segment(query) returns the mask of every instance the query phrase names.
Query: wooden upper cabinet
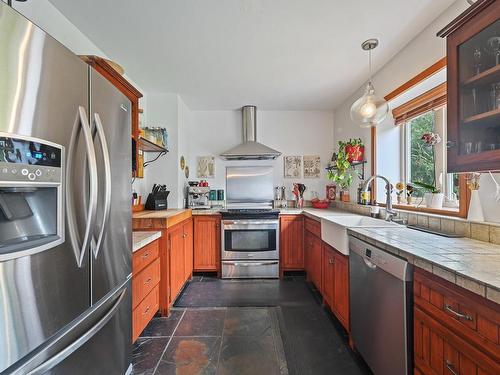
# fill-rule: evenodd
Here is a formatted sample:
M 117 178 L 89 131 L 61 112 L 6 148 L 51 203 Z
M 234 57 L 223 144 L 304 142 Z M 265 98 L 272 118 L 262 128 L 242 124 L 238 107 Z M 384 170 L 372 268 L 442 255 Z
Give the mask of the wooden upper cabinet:
M 447 106 L 448 172 L 464 172 L 494 170 L 500 170 L 500 0 L 479 0 L 437 34 L 447 38 Z
M 282 267 L 282 270 L 300 270 L 304 269 L 304 217 L 301 215 L 288 215 L 280 217 L 280 255 Z
M 219 269 L 221 246 L 220 238 L 221 234 L 221 229 L 220 225 L 221 220 L 220 215 L 202 215 L 198 216 L 194 216 L 194 271 L 218 271 Z
M 138 145 L 139 135 L 140 137 L 139 120 L 139 99 L 143 97 L 142 93 L 138 90 L 120 74 L 104 59 L 100 57 L 91 55 L 82 55 L 81 58 L 109 81 L 122 93 L 131 101 L 131 130 L 132 144 Z M 139 151 L 138 147 L 135 147 L 135 165 L 132 166 L 132 176 L 137 178 L 137 160 L 139 160 Z

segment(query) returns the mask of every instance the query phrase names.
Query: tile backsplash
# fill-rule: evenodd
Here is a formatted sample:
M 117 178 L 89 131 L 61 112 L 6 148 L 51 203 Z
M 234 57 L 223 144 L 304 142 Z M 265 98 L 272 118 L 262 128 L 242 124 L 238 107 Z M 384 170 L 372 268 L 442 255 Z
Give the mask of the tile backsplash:
M 481 223 L 468 221 L 462 218 L 448 217 L 439 215 L 400 210 L 396 209 L 398 213 L 398 218 L 406 219 L 409 225 L 415 225 L 433 230 L 452 234 L 456 234 L 477 240 L 496 244 L 500 244 L 500 223 L 495 223 L 485 222 Z M 362 215 L 370 215 L 370 206 L 365 206 L 350 202 L 333 201 L 330 206 Z M 385 209 L 381 206 L 380 211 L 381 218 L 385 216 Z

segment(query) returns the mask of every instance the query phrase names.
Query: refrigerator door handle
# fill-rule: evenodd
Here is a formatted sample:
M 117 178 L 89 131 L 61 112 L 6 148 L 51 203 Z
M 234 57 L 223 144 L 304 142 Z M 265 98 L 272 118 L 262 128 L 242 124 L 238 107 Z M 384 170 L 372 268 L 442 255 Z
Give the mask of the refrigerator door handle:
M 97 172 L 97 165 L 94 147 L 92 140 L 91 131 L 85 111 L 84 107 L 79 106 L 72 132 L 68 150 L 66 176 L 66 207 L 69 237 L 71 245 L 75 254 L 77 264 L 80 268 L 83 262 L 86 249 L 88 248 L 92 238 L 92 231 L 96 218 L 98 189 Z M 89 197 L 86 220 L 84 238 L 81 244 L 79 243 L 77 229 L 76 216 L 73 204 L 74 200 L 73 194 L 73 190 L 71 182 L 73 177 L 73 160 L 75 155 L 79 131 L 81 130 L 84 137 L 87 160 L 90 173 L 89 186 Z
M 124 288 L 108 312 L 94 325 L 69 345 L 33 369 L 32 369 L 24 373 L 27 375 L 42 375 L 56 366 L 81 347 L 101 330 L 113 317 L 119 308 L 121 303 L 125 296 L 128 288 Z
M 98 113 L 94 113 L 94 122 L 101 145 L 103 156 L 105 184 L 104 198 L 103 217 L 99 234 L 97 238 L 93 237 L 92 246 L 94 257 L 97 258 L 100 249 L 104 238 L 104 234 L 106 233 L 109 220 L 111 201 L 111 165 L 108 145 L 101 119 Z

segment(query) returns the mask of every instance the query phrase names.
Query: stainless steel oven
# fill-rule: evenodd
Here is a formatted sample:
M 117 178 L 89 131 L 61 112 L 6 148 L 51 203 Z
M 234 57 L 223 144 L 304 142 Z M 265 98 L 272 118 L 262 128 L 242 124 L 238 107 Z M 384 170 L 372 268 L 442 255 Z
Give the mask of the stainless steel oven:
M 279 219 L 240 219 L 236 220 L 230 219 L 222 221 L 222 242 L 221 246 L 222 270 L 222 278 L 275 278 L 279 277 Z

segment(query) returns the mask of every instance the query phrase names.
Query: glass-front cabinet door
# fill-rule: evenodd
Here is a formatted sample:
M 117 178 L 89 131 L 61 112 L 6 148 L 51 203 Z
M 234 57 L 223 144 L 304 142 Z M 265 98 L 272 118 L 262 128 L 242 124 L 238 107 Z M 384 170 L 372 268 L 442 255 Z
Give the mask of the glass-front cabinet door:
M 479 1 L 460 16 L 438 35 L 447 37 L 448 99 L 448 172 L 461 172 L 495 170 L 500 170 L 500 1 L 483 0 Z

